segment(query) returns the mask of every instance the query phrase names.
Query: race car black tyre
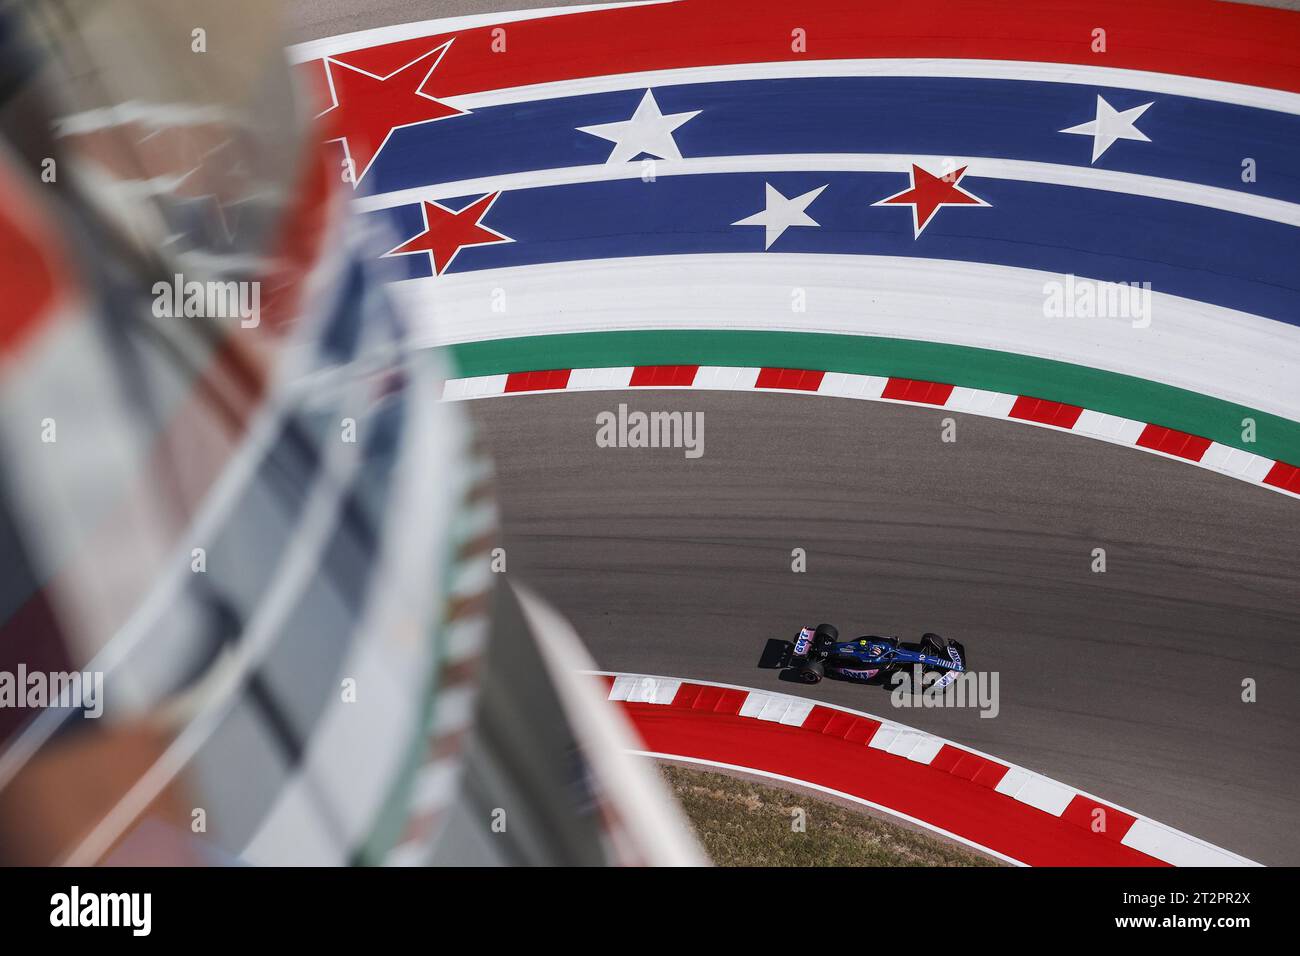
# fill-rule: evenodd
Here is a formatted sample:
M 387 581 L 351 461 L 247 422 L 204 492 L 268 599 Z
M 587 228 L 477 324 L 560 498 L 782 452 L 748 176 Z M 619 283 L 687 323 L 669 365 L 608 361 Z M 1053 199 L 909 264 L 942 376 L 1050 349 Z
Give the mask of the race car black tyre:
M 815 631 L 815 639 L 823 639 L 832 643 L 838 642 L 839 635 L 837 628 L 830 624 L 823 623 L 818 625 Z
M 824 676 L 824 669 L 822 664 L 818 662 L 809 662 L 800 667 L 796 671 L 797 677 L 801 682 L 809 684 L 815 684 L 821 681 Z
M 925 652 L 935 656 L 946 657 L 947 653 L 945 641 L 941 636 L 934 633 L 925 633 L 922 637 L 920 648 Z

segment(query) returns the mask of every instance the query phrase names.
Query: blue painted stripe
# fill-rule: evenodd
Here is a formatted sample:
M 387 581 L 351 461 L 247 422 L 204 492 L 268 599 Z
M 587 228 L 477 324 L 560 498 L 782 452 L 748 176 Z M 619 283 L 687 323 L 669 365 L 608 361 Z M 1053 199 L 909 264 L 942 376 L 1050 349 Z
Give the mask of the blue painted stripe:
M 993 157 L 1099 168 L 1180 180 L 1300 203 L 1300 116 L 1180 96 L 1071 84 L 1005 80 L 875 77 L 751 80 L 656 88 L 655 98 L 664 113 L 703 110 L 673 134 L 684 157 L 802 153 L 888 153 Z M 645 91 L 630 90 L 492 107 L 442 121 L 396 130 L 372 171 L 372 188 L 379 192 L 530 170 L 605 163 L 613 144 L 575 127 L 627 120 Z M 1094 119 L 1099 93 L 1118 111 L 1153 102 L 1136 125 L 1152 142 L 1118 140 L 1092 165 L 1092 137 L 1058 131 Z M 1255 160 L 1256 182 L 1242 182 L 1243 161 Z
M 764 229 L 729 224 L 763 209 L 765 181 L 790 197 L 826 184 L 827 188 L 806 210 L 821 227 L 791 227 L 775 242 L 772 252 L 923 257 L 1007 265 L 1119 282 L 1150 282 L 1155 290 L 1300 325 L 1300 270 L 1296 269 L 1295 229 L 1278 223 L 1186 204 L 1086 189 L 965 176 L 960 184 L 991 207 L 941 207 L 920 237 L 913 239 L 911 207 L 870 205 L 907 187 L 909 177 L 900 173 L 717 174 L 574 184 L 502 193 L 483 222 L 516 242 L 464 248 L 448 271 L 457 272 L 549 262 L 654 255 L 709 253 L 764 253 Z M 398 236 L 414 236 L 422 227 L 419 205 L 414 204 L 370 214 L 392 217 L 391 227 Z M 401 278 L 430 275 L 427 255 L 395 259 Z M 467 200 L 445 202 L 450 209 L 463 207 Z

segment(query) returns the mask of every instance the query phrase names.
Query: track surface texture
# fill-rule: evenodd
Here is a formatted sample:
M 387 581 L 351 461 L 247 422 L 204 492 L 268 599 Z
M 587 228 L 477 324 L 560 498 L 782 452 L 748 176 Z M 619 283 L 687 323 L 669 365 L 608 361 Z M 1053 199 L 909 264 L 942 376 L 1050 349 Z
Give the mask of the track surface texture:
M 288 6 L 287 29 L 288 40 L 295 43 L 368 29 L 433 19 L 500 12 L 508 12 L 567 6 L 579 6 L 611 0 L 498 0 L 492 3 L 481 0 L 293 0 Z
M 1021 424 L 957 415 L 957 441 L 941 442 L 942 411 L 811 397 L 642 391 L 491 399 L 471 403 L 472 412 L 496 461 L 509 573 L 529 582 L 572 619 L 602 668 L 721 681 L 802 695 L 888 716 L 1037 770 L 1267 864 L 1300 863 L 1300 834 L 1295 829 L 1300 702 L 1294 686 L 1300 667 L 1300 510 L 1294 501 L 1177 462 Z M 894 709 L 887 688 L 827 682 L 808 689 L 755 666 L 767 638 L 790 638 L 801 623 L 835 622 L 844 638 L 872 632 L 915 640 L 928 629 L 964 641 L 974 669 L 999 672 L 1000 713 L 990 720 L 973 710 Z M 688 461 L 681 450 L 598 448 L 595 416 L 621 402 L 633 409 L 704 411 L 705 454 Z M 1242 703 L 1242 679 L 1258 681 L 1259 702 Z M 791 550 L 807 551 L 807 572 L 791 572 Z M 1091 571 L 1093 548 L 1106 549 L 1107 572 Z

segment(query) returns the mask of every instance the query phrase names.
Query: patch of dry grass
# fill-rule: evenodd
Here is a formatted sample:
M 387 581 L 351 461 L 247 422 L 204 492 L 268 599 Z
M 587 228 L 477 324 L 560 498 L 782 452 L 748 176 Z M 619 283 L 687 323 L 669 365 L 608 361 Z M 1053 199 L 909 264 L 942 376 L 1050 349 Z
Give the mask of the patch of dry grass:
M 953 843 L 915 829 L 885 821 L 870 814 L 798 793 L 719 773 L 664 764 L 661 769 L 710 858 L 719 866 L 995 866 L 995 861 Z M 803 832 L 795 828 L 796 810 L 803 810 Z

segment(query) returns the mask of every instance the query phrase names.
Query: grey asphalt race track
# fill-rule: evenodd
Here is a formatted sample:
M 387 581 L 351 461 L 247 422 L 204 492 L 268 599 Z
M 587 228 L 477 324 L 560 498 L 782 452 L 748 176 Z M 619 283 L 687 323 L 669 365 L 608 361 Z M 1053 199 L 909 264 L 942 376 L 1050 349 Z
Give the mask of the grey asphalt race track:
M 367 29 L 432 19 L 505 11 L 509 12 L 542 8 L 585 5 L 616 0 L 497 0 L 493 3 L 482 0 L 292 0 L 288 5 L 288 41 L 294 43 Z
M 719 681 L 808 696 L 881 714 L 1009 759 L 1268 864 L 1300 864 L 1300 764 L 1300 553 L 1300 501 L 1151 454 L 1017 423 L 957 415 L 957 442 L 941 442 L 941 420 L 951 412 L 816 397 L 639 391 L 488 399 L 472 403 L 473 414 L 496 460 L 508 571 L 538 589 L 574 622 L 602 668 Z M 844 637 L 873 632 L 915 640 L 927 629 L 964 641 L 974 669 L 999 673 L 1000 712 L 991 720 L 969 711 L 893 709 L 888 689 L 826 682 L 808 689 L 755 666 L 766 638 L 789 638 L 802 623 L 835 622 Z M 633 409 L 704 411 L 705 454 L 688 461 L 680 450 L 597 448 L 595 416 L 623 401 Z M 1258 703 L 1241 701 L 1243 678 L 1258 681 Z M 807 551 L 807 573 L 791 572 L 791 550 Z M 1107 572 L 1092 572 L 1093 548 L 1106 549 Z

